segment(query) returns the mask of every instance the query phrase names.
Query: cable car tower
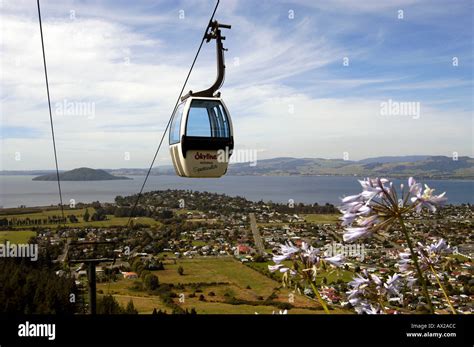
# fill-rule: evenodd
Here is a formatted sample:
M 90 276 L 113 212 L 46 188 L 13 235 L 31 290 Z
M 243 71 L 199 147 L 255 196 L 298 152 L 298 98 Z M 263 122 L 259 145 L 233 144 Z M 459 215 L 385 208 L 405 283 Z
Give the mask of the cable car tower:
M 224 82 L 225 74 L 224 48 L 222 41 L 226 39 L 221 33 L 221 29 L 231 29 L 230 25 L 222 24 L 215 20 L 209 22 L 204 38 L 208 42 L 216 40 L 217 72 L 217 77 L 212 86 L 207 89 L 196 92 L 189 91 L 186 95 L 181 98 L 181 103 L 177 106 L 173 115 L 169 135 L 170 152 L 175 170 L 178 175 L 184 177 L 220 177 L 226 173 L 230 156 L 234 147 L 233 130 L 230 114 L 218 91 Z

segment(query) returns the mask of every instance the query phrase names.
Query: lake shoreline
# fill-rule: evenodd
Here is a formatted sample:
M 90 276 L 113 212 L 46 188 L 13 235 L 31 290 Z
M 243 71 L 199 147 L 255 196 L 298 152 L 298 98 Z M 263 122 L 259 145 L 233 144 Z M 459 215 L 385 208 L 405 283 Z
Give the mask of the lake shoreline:
M 316 204 L 330 203 L 336 205 L 340 203 L 340 197 L 360 193 L 360 185 L 357 180 L 362 177 L 346 176 L 226 176 L 217 179 L 199 180 L 168 175 L 149 176 L 144 192 L 171 189 L 180 189 L 198 191 L 204 191 L 232 196 L 241 196 L 251 201 L 269 201 L 287 203 L 292 199 L 295 203 Z M 23 205 L 31 207 L 56 205 L 59 201 L 57 181 L 31 181 L 31 175 L 22 176 L 15 175 L 0 177 L 0 205 L 4 208 L 13 208 Z M 135 176 L 130 180 L 90 181 L 62 181 L 63 203 L 67 204 L 80 202 L 89 203 L 93 201 L 108 202 L 113 202 L 116 196 L 126 196 L 138 193 L 145 177 L 141 176 Z M 474 203 L 474 180 L 427 180 L 417 178 L 419 182 L 426 184 L 435 189 L 438 194 L 446 191 L 448 202 L 454 205 L 459 205 L 463 203 Z M 406 179 L 394 179 L 394 183 L 398 186 L 402 183 L 406 185 Z

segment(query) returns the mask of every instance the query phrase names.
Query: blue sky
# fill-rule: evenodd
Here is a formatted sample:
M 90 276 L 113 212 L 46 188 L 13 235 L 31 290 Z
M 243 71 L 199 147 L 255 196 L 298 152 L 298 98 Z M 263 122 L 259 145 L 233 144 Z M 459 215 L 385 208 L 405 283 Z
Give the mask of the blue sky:
M 342 158 L 345 152 L 353 160 L 376 156 L 420 154 L 473 156 L 473 1 L 406 0 L 382 1 L 302 0 L 282 1 L 222 0 L 216 18 L 233 26 L 225 35 L 227 74 L 222 93 L 233 118 L 237 149 L 258 151 L 258 159 L 281 156 Z M 164 1 L 41 1 L 46 50 L 60 168 L 68 169 L 81 166 L 98 167 L 148 167 L 214 5 L 213 1 Z M 53 160 L 35 0 L 2 1 L 1 24 L 1 136 L 2 140 L 1 169 L 50 169 L 55 164 Z M 215 53 L 213 44 L 206 44 L 185 90 L 207 87 L 215 79 Z M 381 104 L 388 100 L 419 103 L 421 112 L 418 118 L 404 115 L 381 116 Z M 76 106 L 82 103 L 89 108 L 89 113 L 80 108 L 68 115 L 61 111 L 68 105 Z M 169 163 L 168 149 L 164 146 L 157 163 Z M 455 56 L 459 66 L 451 64 Z M 342 65 L 347 56 L 349 65 Z M 398 18 L 401 9 L 404 17 Z

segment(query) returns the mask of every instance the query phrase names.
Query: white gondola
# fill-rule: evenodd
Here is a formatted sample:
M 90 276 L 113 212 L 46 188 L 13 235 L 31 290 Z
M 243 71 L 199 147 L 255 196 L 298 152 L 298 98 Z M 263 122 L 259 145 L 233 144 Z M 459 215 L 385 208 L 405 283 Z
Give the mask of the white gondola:
M 173 117 L 169 134 L 170 152 L 175 170 L 178 175 L 184 177 L 220 177 L 227 172 L 229 155 L 233 148 L 233 130 L 229 113 L 222 99 L 218 97 L 189 97 L 177 107 Z
M 215 21 L 209 23 L 204 38 L 208 41 L 216 39 L 217 65 L 217 79 L 211 87 L 205 90 L 194 93 L 190 91 L 187 95 L 181 98 L 182 102 L 176 109 L 173 115 L 169 135 L 169 146 L 173 164 L 177 175 L 184 177 L 196 177 L 200 178 L 211 177 L 220 177 L 226 173 L 230 156 L 234 147 L 233 130 L 229 112 L 217 91 L 221 86 L 224 80 L 225 71 L 223 47 L 222 42 L 225 38 L 221 34 L 220 28 L 231 29 L 230 25 L 221 24 Z

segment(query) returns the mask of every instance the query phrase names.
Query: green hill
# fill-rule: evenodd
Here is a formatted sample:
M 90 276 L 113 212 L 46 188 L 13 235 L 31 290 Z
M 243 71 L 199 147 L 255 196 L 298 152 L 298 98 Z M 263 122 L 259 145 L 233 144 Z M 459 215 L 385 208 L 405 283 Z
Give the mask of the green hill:
M 93 181 L 116 180 L 128 180 L 132 178 L 130 178 L 123 176 L 115 176 L 103 170 L 98 169 L 94 169 L 83 167 L 64 172 L 59 175 L 61 181 Z M 35 181 L 57 181 L 57 175 L 58 174 L 54 173 L 35 177 L 32 179 Z
M 302 158 L 292 158 L 286 157 L 263 160 L 259 160 L 255 166 L 251 166 L 247 163 L 230 164 L 228 174 L 231 175 L 309 175 L 366 176 L 384 176 L 396 178 L 405 178 L 411 176 L 415 176 L 419 178 L 441 178 L 474 179 L 474 159 L 466 156 L 459 157 L 456 161 L 449 157 L 441 156 L 403 156 L 399 157 L 385 157 L 365 159 L 360 161 L 347 161 L 340 159 Z

